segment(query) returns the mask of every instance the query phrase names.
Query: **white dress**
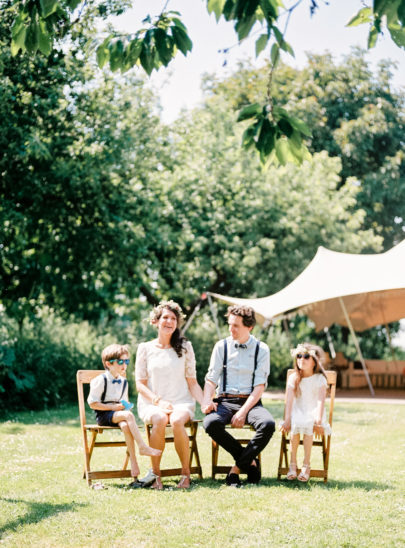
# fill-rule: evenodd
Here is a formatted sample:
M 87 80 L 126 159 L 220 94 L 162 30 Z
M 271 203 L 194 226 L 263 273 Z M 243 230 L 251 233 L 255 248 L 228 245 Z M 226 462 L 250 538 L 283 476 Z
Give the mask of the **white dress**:
M 294 397 L 291 418 L 291 435 L 298 434 L 303 434 L 312 435 L 314 423 L 317 418 L 316 414 L 317 412 L 319 389 L 324 386 L 328 386 L 325 377 L 321 374 L 315 374 L 309 377 L 303 377 L 299 385 L 300 389 L 300 395 Z M 331 429 L 326 418 L 326 411 L 325 407 L 323 411 L 322 424 L 325 435 L 331 435 Z M 288 383 L 288 387 L 294 388 L 296 375 L 295 373 L 290 376 Z
M 190 419 L 194 419 L 195 401 L 189 390 L 186 378 L 196 378 L 195 356 L 191 343 L 187 340 L 183 354 L 180 358 L 173 348 L 164 349 L 157 346 L 157 339 L 139 345 L 136 358 L 135 371 L 135 381 L 147 380 L 147 386 L 153 393 L 172 404 L 173 408 L 188 411 Z M 138 394 L 137 407 L 140 419 L 145 422 L 149 422 L 152 415 L 158 408 L 140 394 Z

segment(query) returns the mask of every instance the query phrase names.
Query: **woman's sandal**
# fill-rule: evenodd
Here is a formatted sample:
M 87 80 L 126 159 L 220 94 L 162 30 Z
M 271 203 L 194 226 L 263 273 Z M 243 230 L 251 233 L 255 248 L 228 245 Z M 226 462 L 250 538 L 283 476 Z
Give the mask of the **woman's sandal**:
M 160 476 L 158 476 L 155 480 L 153 484 L 152 484 L 150 488 L 156 490 L 163 490 L 163 484 L 162 484 Z
M 286 478 L 287 476 L 287 480 L 291 481 L 296 479 L 297 477 L 297 467 L 296 463 L 290 463 L 289 469 Z
M 190 476 L 186 475 L 182 475 L 180 480 L 177 486 L 177 488 L 182 489 L 186 489 L 190 488 L 191 482 Z
M 310 465 L 303 464 L 301 470 L 300 474 L 299 474 L 297 479 L 302 482 L 308 482 L 308 481 L 310 477 Z M 305 469 L 305 473 L 304 471 Z

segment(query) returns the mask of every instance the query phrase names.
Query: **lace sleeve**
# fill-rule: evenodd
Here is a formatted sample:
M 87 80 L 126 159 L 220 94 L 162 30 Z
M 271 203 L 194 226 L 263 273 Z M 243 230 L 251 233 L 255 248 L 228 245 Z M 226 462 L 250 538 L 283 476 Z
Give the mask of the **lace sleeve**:
M 147 348 L 146 343 L 140 343 L 137 352 L 136 356 L 135 369 L 135 381 L 141 380 L 145 380 L 148 378 L 147 367 Z
M 190 342 L 188 340 L 186 344 L 185 363 L 185 374 L 186 378 L 196 378 L 196 363 L 194 351 L 192 346 Z

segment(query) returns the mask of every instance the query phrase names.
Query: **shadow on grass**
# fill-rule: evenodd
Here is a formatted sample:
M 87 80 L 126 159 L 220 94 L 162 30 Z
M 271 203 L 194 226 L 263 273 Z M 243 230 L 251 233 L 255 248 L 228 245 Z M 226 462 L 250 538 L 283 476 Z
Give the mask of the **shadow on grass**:
M 7 522 L 4 526 L 0 527 L 0 539 L 6 532 L 13 532 L 20 526 L 37 523 L 54 515 L 75 510 L 87 505 L 82 503 L 56 504 L 41 502 L 36 502 L 19 499 L 8 498 L 2 497 L 0 500 L 12 504 L 23 504 L 27 506 L 27 510 L 25 514 L 11 521 Z
M 262 478 L 260 485 L 251 484 L 247 484 L 241 476 L 242 484 L 241 490 L 273 488 L 276 487 L 291 490 L 303 490 L 310 491 L 314 488 L 319 488 L 327 490 L 342 491 L 350 489 L 358 489 L 366 492 L 375 490 L 382 491 L 393 490 L 392 486 L 382 482 L 357 480 L 351 481 L 344 481 L 330 480 L 326 483 L 319 479 L 312 479 L 307 483 L 295 481 L 289 481 L 285 479 L 279 480 L 275 478 Z M 166 478 L 162 479 L 164 487 L 163 492 L 171 492 L 175 491 L 184 492 L 192 492 L 197 489 L 202 488 L 208 488 L 212 490 L 235 489 L 235 488 L 225 486 L 225 478 L 214 480 L 210 478 L 198 479 L 192 479 L 192 485 L 190 490 L 177 490 L 176 485 L 178 480 Z M 112 487 L 123 489 L 127 488 L 127 484 L 121 483 L 115 483 Z

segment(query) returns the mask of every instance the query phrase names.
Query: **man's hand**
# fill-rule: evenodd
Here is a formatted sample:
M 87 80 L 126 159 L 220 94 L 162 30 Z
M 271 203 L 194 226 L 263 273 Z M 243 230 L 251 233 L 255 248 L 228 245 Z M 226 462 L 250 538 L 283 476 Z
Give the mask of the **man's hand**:
M 217 403 L 211 400 L 207 401 L 209 402 L 203 401 L 201 407 L 201 411 L 205 414 L 207 414 L 211 412 L 212 411 L 216 411 L 217 409 Z
M 241 408 L 236 414 L 232 416 L 231 423 L 232 427 L 237 428 L 241 428 L 245 425 L 246 419 L 246 413 L 244 413 Z

